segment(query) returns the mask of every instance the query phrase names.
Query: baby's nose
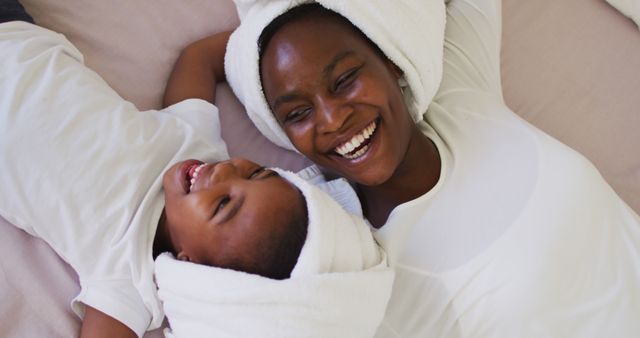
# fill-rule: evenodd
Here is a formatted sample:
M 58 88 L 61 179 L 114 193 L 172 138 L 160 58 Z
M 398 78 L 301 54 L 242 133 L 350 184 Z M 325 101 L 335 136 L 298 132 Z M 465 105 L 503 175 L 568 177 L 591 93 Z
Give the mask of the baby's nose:
M 238 172 L 236 166 L 230 161 L 223 161 L 218 163 L 214 166 L 213 171 L 211 177 L 214 183 L 217 182 L 221 182 L 232 178 L 236 178 L 238 176 Z

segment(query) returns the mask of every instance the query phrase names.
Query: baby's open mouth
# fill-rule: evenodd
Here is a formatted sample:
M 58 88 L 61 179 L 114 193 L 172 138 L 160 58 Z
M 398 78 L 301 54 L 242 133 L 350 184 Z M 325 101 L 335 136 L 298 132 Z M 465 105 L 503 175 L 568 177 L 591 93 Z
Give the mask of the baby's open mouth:
M 208 163 L 204 163 L 200 164 L 191 165 L 187 171 L 186 179 L 189 184 L 189 187 L 188 192 L 191 192 L 196 181 L 198 177 L 200 170 Z
M 340 145 L 333 150 L 341 156 L 348 159 L 355 159 L 365 154 L 369 148 L 370 139 L 377 127 L 377 122 L 374 120 L 367 126 L 349 140 Z

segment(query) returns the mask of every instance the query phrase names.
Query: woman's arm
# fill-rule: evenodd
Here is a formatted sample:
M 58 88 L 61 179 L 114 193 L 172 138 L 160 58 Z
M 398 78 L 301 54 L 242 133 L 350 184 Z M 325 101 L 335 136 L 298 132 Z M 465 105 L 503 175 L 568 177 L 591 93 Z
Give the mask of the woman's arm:
M 187 46 L 181 53 L 175 64 L 166 86 L 163 101 L 163 106 L 165 107 L 189 98 L 199 98 L 214 103 L 215 99 L 215 91 L 217 82 L 225 81 L 224 66 L 224 57 L 228 40 L 231 33 L 232 32 L 228 31 L 219 33 L 197 41 Z
M 491 92 L 502 98 L 500 70 L 500 53 L 502 33 L 502 0 L 449 0 L 447 4 L 447 19 L 445 37 L 443 79 L 440 86 L 440 94 L 453 90 L 463 88 L 471 88 Z
M 110 337 L 117 338 L 137 338 L 137 335 L 129 328 L 119 321 L 107 315 L 100 311 L 88 306 L 86 306 L 85 314 L 80 335 L 81 338 L 106 338 Z

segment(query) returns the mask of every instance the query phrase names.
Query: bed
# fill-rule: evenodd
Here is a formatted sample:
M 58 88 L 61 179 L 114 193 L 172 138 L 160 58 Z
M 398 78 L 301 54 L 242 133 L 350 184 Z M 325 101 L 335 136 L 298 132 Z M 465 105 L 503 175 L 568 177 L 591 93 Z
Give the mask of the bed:
M 635 24 L 602 0 L 537 0 L 503 0 L 502 82 L 507 103 L 524 118 L 585 155 L 593 162 L 622 198 L 636 211 L 640 212 L 640 110 L 640 34 Z M 63 33 L 84 53 L 87 65 L 101 74 L 112 87 L 141 110 L 159 108 L 164 85 L 179 50 L 191 41 L 219 31 L 231 29 L 239 23 L 232 0 L 194 0 L 187 2 L 164 0 L 61 1 L 23 0 L 23 4 L 38 24 Z M 77 335 L 81 323 L 68 306 L 78 289 L 76 274 L 43 242 L 26 234 L 0 218 L 0 333 L 1 337 L 69 337 Z M 217 101 L 221 109 L 223 134 L 232 156 L 244 156 L 269 165 L 276 165 L 294 170 L 304 168 L 309 163 L 297 154 L 277 148 L 255 130 L 227 85 L 220 85 Z M 144 337 L 162 337 L 161 330 L 155 330 Z

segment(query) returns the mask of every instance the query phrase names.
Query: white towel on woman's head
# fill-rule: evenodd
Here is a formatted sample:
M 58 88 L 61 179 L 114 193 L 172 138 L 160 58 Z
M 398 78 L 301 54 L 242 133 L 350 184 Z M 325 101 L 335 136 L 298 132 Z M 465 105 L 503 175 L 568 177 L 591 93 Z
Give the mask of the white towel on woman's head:
M 445 2 L 440 0 L 317 0 L 321 5 L 342 15 L 348 19 L 364 33 L 403 71 L 409 90 L 404 91 L 407 105 L 415 121 L 420 120 L 438 89 L 442 75 L 443 50 L 446 15 Z M 225 58 L 225 70 L 227 79 L 237 97 L 245 105 L 248 115 L 259 130 L 275 144 L 288 149 L 295 150 L 276 120 L 270 111 L 262 90 L 259 71 L 259 62 L 258 39 L 264 28 L 274 19 L 288 10 L 303 3 L 313 2 L 308 0 L 235 0 L 241 23 L 234 33 L 230 37 Z
M 385 253 L 375 243 L 368 225 L 361 217 L 347 212 L 328 195 L 339 191 L 345 201 L 357 197 L 345 180 L 318 183 L 312 171 L 299 175 L 277 169 L 280 175 L 297 186 L 306 199 L 309 221 L 306 240 L 290 278 L 285 280 L 274 280 L 251 274 L 179 261 L 169 254 L 162 254 L 156 259 L 155 274 L 159 295 L 171 328 L 165 331 L 166 337 L 319 337 L 372 337 L 383 317 L 393 284 L 394 272 L 387 266 Z M 314 181 L 320 186 L 315 186 L 304 179 Z

